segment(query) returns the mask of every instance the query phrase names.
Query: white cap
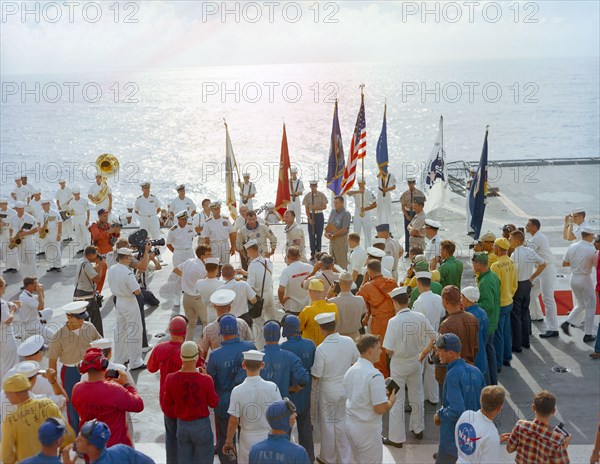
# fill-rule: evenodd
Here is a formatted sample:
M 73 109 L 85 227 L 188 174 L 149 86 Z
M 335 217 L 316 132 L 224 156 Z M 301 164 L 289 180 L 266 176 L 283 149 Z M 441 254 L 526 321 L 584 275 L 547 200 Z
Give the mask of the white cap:
M 210 297 L 210 301 L 213 305 L 220 306 L 226 306 L 232 303 L 236 296 L 235 292 L 233 290 L 225 289 L 221 289 L 212 293 Z
M 21 176 L 22 175 L 18 174 L 14 177 L 14 180 L 21 180 Z
M 336 313 L 332 312 L 328 312 L 324 313 L 321 313 L 317 314 L 314 318 L 315 322 L 316 322 L 320 325 L 332 322 L 334 322 L 336 318 Z
M 112 348 L 113 346 L 113 341 L 110 339 L 106 338 L 102 338 L 90 342 L 90 347 L 94 348 L 105 349 Z
M 72 193 L 74 194 L 78 194 L 80 193 L 80 189 L 79 187 L 76 187 L 72 188 Z
M 150 187 L 151 185 L 151 183 L 147 181 L 146 181 L 142 183 L 141 182 L 140 187 L 144 188 L 146 187 Z
M 416 176 L 412 175 L 408 176 L 407 177 L 407 182 L 416 182 Z
M 127 204 L 127 209 L 132 209 L 134 208 L 134 204 L 130 203 Z
M 473 286 L 470 286 L 463 288 L 461 292 L 468 300 L 474 303 L 478 303 L 480 296 L 480 292 L 478 288 Z
M 438 229 L 442 228 L 441 227 L 441 224 L 438 222 L 432 219 L 426 219 L 425 222 L 425 224 L 431 228 Z
M 176 215 L 177 218 L 183 218 L 188 216 L 187 210 L 183 210 L 179 212 Z
M 49 308 L 46 308 L 38 312 L 39 313 L 40 319 L 45 321 L 47 322 L 51 320 L 53 316 L 54 312 L 53 309 Z
M 0 198 L 0 203 L 8 203 L 8 199 L 3 197 L 4 198 Z
M 251 239 L 253 240 L 250 240 L 244 244 L 244 248 L 247 249 L 248 249 L 253 246 L 257 246 L 258 244 L 258 243 L 255 239 Z
M 269 208 L 273 208 L 275 207 L 274 203 L 270 202 L 266 204 L 266 207 Z
M 585 208 L 581 207 L 577 207 L 572 210 L 571 213 L 572 214 L 584 213 L 585 212 Z
M 219 265 L 220 263 L 220 259 L 216 257 L 205 258 L 205 264 L 214 264 Z
M 128 213 L 124 216 L 127 218 L 133 218 L 133 214 L 132 213 Z
M 392 298 L 393 298 L 398 295 L 407 294 L 407 289 L 405 286 L 401 286 L 394 289 L 390 292 L 387 294 Z
M 13 208 L 25 208 L 25 203 L 21 201 L 16 201 L 14 204 Z
M 318 179 L 314 179 L 309 181 L 309 185 L 318 185 L 319 182 Z
M 243 177 L 249 177 L 250 175 L 250 173 L 246 171 L 247 172 L 243 172 Z
M 210 203 L 210 208 L 214 208 L 221 207 L 221 202 L 219 201 L 214 201 Z
M 62 178 L 58 180 L 58 183 L 66 183 L 66 180 L 63 178 Z
M 297 173 L 298 171 L 299 170 L 295 167 L 291 167 L 290 170 L 291 173 Z
M 589 234 L 595 234 L 597 233 L 597 229 L 591 225 L 589 224 L 587 224 L 580 228 L 580 232 L 586 233 Z
M 134 252 L 134 250 L 127 248 L 123 247 L 125 248 L 120 248 L 117 250 L 117 254 L 119 255 L 132 256 Z
M 415 273 L 415 278 L 418 279 L 423 278 L 432 280 L 432 273 L 427 271 L 420 271 Z
M 257 350 L 251 350 L 243 352 L 243 358 L 244 360 L 255 361 L 262 361 L 265 353 L 262 352 Z
M 35 188 L 32 192 L 33 195 L 37 194 L 41 194 L 41 190 L 36 188 L 36 190 Z
M 88 302 L 86 301 L 76 301 L 67 304 L 59 308 L 68 314 L 80 314 L 86 311 L 87 305 L 88 307 Z
M 383 258 L 385 255 L 385 251 L 375 247 L 368 247 L 366 251 L 370 255 L 377 258 Z
M 32 377 L 36 375 L 40 369 L 40 364 L 35 361 L 24 361 L 17 364 L 13 367 L 15 374 L 21 374 L 28 378 Z
M 41 350 L 44 346 L 44 339 L 41 335 L 37 334 L 31 336 L 24 341 L 17 349 L 17 354 L 20 356 L 25 357 L 33 355 Z
M 382 238 L 375 238 L 371 240 L 371 241 L 373 245 L 380 244 L 384 244 L 386 243 L 386 239 Z
M 41 202 L 41 204 L 50 204 L 51 201 L 48 199 L 42 199 Z

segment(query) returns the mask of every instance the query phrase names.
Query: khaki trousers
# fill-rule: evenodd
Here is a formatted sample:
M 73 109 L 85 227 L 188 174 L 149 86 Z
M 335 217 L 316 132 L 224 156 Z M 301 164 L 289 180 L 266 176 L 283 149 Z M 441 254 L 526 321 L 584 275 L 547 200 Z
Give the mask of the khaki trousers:
M 207 309 L 202 301 L 201 296 L 193 296 L 183 292 L 183 304 L 185 316 L 189 319 L 189 321 L 186 332 L 186 341 L 193 340 L 198 318 L 198 316 L 205 327 L 207 323 Z

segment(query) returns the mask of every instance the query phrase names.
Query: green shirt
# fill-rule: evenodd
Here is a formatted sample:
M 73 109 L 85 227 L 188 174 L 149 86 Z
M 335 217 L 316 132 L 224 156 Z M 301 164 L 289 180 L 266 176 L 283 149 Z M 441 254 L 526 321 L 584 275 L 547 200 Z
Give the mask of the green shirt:
M 463 263 L 459 260 L 457 260 L 454 256 L 450 256 L 441 264 L 439 268 L 440 276 L 440 283 L 442 288 L 448 285 L 456 285 L 460 290 L 461 286 L 461 281 L 463 270 Z
M 480 294 L 478 305 L 485 310 L 489 320 L 488 335 L 495 333 L 498 323 L 500 308 L 500 280 L 495 273 L 489 270 L 477 276 L 477 284 Z
M 410 309 L 411 308 L 416 300 L 419 296 L 420 293 L 417 286 L 416 288 L 411 289 L 409 301 L 408 305 Z M 441 296 L 441 295 L 443 288 L 438 282 L 432 281 L 430 286 L 430 290 L 434 293 Z

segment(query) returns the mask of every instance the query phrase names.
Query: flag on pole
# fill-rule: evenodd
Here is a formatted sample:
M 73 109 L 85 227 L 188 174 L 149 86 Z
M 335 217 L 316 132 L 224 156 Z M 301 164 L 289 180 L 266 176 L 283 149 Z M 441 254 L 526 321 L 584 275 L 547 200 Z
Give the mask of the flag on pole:
M 345 193 L 352 188 L 356 178 L 356 170 L 358 160 L 364 158 L 366 155 L 366 122 L 364 104 L 364 95 L 361 90 L 361 106 L 357 118 L 350 149 L 348 162 L 345 169 L 342 182 L 341 194 Z
M 379 177 L 383 177 L 387 175 L 388 171 L 388 156 L 387 133 L 387 127 L 386 118 L 387 108 L 387 104 L 385 104 L 384 109 L 384 114 L 382 128 L 380 136 L 378 140 L 376 151 L 376 160 L 378 165 L 379 173 Z
M 446 155 L 444 147 L 443 136 L 443 117 L 440 115 L 439 128 L 438 133 L 432 151 L 423 171 L 421 182 L 422 188 L 427 197 L 427 201 L 425 205 L 425 212 L 429 213 L 442 206 L 448 201 L 448 184 L 447 169 L 445 159 Z
M 466 225 L 472 231 L 475 241 L 479 238 L 485 210 L 488 185 L 487 183 L 488 153 L 488 128 L 486 127 L 484 142 L 481 156 L 478 168 L 472 182 L 469 193 L 469 201 L 470 223 Z
M 285 124 L 283 126 L 279 171 L 277 192 L 276 199 L 276 206 L 275 210 L 280 220 L 282 220 L 285 212 L 290 201 L 289 176 L 290 163 Z
M 226 122 L 224 122 L 226 130 L 226 160 L 225 164 L 226 174 L 226 200 L 230 215 L 234 221 L 237 217 L 237 208 L 235 192 L 234 169 L 236 172 L 239 181 L 240 177 L 230 137 L 228 131 L 228 127 Z
M 345 163 L 341 133 L 338 116 L 338 104 L 336 99 L 333 119 L 329 157 L 328 163 L 327 186 L 334 194 L 339 195 L 341 190 L 342 176 L 343 176 Z

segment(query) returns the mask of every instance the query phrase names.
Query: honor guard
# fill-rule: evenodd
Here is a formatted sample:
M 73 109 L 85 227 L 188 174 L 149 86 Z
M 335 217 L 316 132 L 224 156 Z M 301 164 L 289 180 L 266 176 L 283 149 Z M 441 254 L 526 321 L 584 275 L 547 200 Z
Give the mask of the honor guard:
M 58 211 L 50 208 L 50 200 L 46 199 L 41 201 L 43 210 L 38 220 L 40 243 L 49 266 L 48 272 L 61 272 L 62 266 L 62 253 L 61 248 L 63 223 L 60 215 Z M 44 238 L 41 237 L 45 234 Z
M 25 203 L 18 201 L 14 203 L 14 209 L 16 213 L 9 222 L 9 241 L 15 245 L 17 252 L 19 264 L 19 270 L 22 276 L 37 276 L 36 259 L 36 247 L 33 236 L 37 233 L 38 229 L 36 220 L 33 216 L 25 212 Z
M 72 189 L 73 197 L 68 203 L 67 209 L 72 211 L 73 214 L 71 219 L 73 230 L 73 243 L 77 252 L 82 252 L 85 246 L 90 243 L 90 237 L 88 229 L 90 225 L 90 213 L 89 202 L 80 196 L 80 189 L 77 187 Z
M 182 210 L 176 214 L 177 224 L 170 228 L 167 235 L 166 246 L 173 254 L 173 266 L 176 268 L 187 260 L 194 258 L 194 253 L 192 249 L 193 240 L 196 234 L 192 225 L 188 223 L 188 214 L 186 210 Z M 173 282 L 175 287 L 173 294 L 175 298 L 175 306 L 179 306 L 181 294 L 181 277 L 176 274 L 170 273 L 169 280 Z
M 109 215 L 112 211 L 112 192 L 110 188 L 104 179 L 100 172 L 97 172 L 95 179 L 95 183 L 91 185 L 88 191 L 88 199 L 96 205 L 96 211 L 103 209 L 109 212 Z M 106 189 L 107 193 L 102 201 L 97 204 L 95 200 L 100 192 L 101 192 Z
M 414 199 L 417 197 L 421 197 L 425 198 L 425 194 L 416 188 L 416 176 L 409 176 L 407 179 L 408 190 L 407 190 L 401 194 L 400 201 L 404 218 L 405 244 L 405 250 L 408 254 L 409 246 L 410 248 L 408 226 L 415 215 L 415 210 L 413 209 Z
M 318 184 L 318 180 L 312 180 L 310 183 L 310 192 L 305 195 L 302 203 L 305 208 L 308 224 L 308 230 L 310 249 L 310 259 L 314 260 L 315 253 L 320 252 L 322 245 L 322 238 L 324 227 L 324 211 L 327 207 L 328 201 L 325 194 L 317 190 Z
M 392 200 L 392 196 L 391 192 L 396 189 L 396 183 L 395 176 L 388 172 L 378 174 L 377 205 L 377 209 L 378 223 L 385 223 L 392 224 L 392 210 L 391 206 Z
M 7 247 L 10 241 L 10 235 L 9 231 L 11 222 L 17 214 L 15 210 L 11 208 L 8 208 L 8 199 L 0 199 L 0 261 L 3 261 L 5 265 L 4 273 L 16 272 L 19 265 L 18 261 L 17 248 L 11 250 Z
M 360 235 L 362 230 L 364 236 L 364 242 L 366 247 L 371 246 L 372 228 L 370 211 L 377 207 L 376 199 L 372 192 L 365 188 L 365 181 L 363 180 L 358 182 L 359 189 L 347 192 L 348 195 L 353 196 L 355 208 L 354 213 L 354 232 Z
M 169 210 L 170 217 L 176 216 L 178 212 L 182 211 L 186 211 L 189 219 L 196 215 L 197 211 L 196 205 L 193 200 L 185 195 L 186 191 L 185 189 L 185 185 L 181 184 L 176 189 L 178 196 L 172 200 L 170 202 L 168 206 Z
M 55 196 L 56 202 L 57 207 L 59 212 L 61 212 L 61 217 L 63 216 L 68 208 L 68 202 L 73 198 L 72 189 L 66 186 L 66 179 L 60 179 L 59 184 L 60 188 L 56 192 Z M 68 240 L 72 239 L 72 234 L 73 230 L 72 221 L 71 222 L 68 217 L 63 220 L 67 224 L 63 224 L 63 240 Z
M 302 181 L 297 177 L 298 169 L 295 167 L 291 167 L 290 170 L 291 178 L 289 182 L 290 184 L 290 201 L 287 208 L 295 213 L 295 219 L 297 224 L 301 225 L 301 198 L 304 191 L 304 187 Z
M 425 226 L 426 216 L 424 210 L 424 205 L 426 200 L 424 196 L 416 196 L 413 200 L 413 216 L 407 228 L 409 239 L 409 247 L 418 246 L 424 248 L 425 244 Z
M 219 258 L 221 265 L 229 263 L 231 257 L 235 252 L 235 234 L 231 223 L 228 217 L 221 215 L 221 203 L 217 201 L 210 203 L 212 218 L 207 219 L 201 234 L 201 238 L 203 238 L 205 243 L 210 245 L 212 250 L 212 255 Z
M 256 189 L 254 183 L 250 182 L 250 174 L 247 172 L 243 172 L 243 182 L 240 183 L 240 198 L 241 204 L 246 205 L 250 211 L 253 209 L 253 200 L 256 194 Z
M 140 228 L 147 230 L 148 236 L 154 239 L 160 238 L 160 223 L 157 215 L 160 213 L 162 204 L 159 199 L 150 193 L 151 182 L 143 182 L 141 186 L 143 194 L 136 199 L 134 206 L 134 213 L 138 216 Z

